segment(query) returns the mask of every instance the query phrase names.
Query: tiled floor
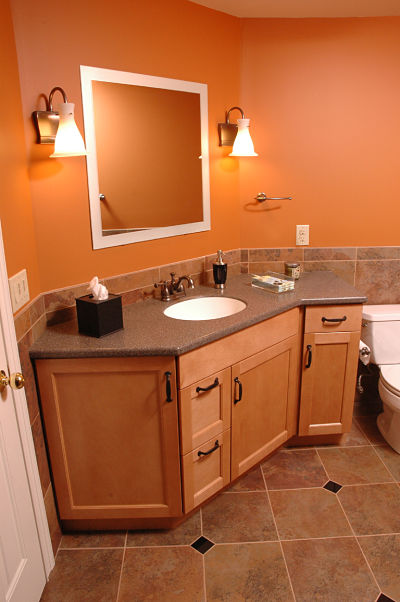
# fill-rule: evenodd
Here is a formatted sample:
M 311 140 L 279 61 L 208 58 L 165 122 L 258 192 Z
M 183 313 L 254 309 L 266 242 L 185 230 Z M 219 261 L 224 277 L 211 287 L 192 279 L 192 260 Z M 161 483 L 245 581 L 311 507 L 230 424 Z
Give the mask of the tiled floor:
M 352 431 L 343 445 L 282 449 L 200 510 L 177 529 L 167 532 L 131 532 L 64 535 L 57 555 L 55 567 L 41 600 L 58 602 L 121 601 L 137 602 L 144 601 L 230 601 L 367 602 L 400 601 L 400 456 L 385 444 L 376 428 L 374 419 L 362 405 L 357 408 Z

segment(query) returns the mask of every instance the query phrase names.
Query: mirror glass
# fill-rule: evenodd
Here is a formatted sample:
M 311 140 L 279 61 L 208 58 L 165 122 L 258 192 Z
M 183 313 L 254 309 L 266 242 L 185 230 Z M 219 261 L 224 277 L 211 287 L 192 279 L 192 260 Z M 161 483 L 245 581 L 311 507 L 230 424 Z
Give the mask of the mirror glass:
M 207 88 L 205 84 L 91 67 L 81 66 L 81 78 L 86 141 L 89 194 L 93 245 L 94 249 L 202 231 L 210 229 L 208 144 Z

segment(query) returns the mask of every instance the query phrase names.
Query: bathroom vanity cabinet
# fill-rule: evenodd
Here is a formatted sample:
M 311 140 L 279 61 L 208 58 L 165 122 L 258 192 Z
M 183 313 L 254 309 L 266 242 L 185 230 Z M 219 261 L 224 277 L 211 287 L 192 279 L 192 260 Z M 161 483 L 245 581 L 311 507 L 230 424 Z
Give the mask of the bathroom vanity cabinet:
M 126 357 L 36 360 L 38 383 L 60 518 L 68 526 L 75 528 L 94 528 L 105 519 L 129 519 L 131 526 L 163 526 L 166 519 L 178 519 L 221 490 L 295 435 L 339 435 L 350 429 L 355 386 L 361 318 L 361 304 L 296 307 L 175 357 Z

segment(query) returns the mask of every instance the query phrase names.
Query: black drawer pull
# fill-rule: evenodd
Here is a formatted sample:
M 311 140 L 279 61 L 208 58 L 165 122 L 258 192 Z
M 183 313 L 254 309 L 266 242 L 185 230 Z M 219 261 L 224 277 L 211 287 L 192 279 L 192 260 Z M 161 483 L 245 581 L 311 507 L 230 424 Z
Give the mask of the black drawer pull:
M 307 349 L 308 357 L 307 362 L 305 367 L 308 368 L 310 368 L 312 360 L 312 345 L 308 344 L 310 345 L 307 345 Z
M 213 448 L 212 448 L 206 452 L 200 451 L 198 451 L 198 456 L 206 456 L 212 453 L 217 450 L 220 446 L 220 445 L 217 439 Z
M 170 382 L 171 373 L 172 372 L 169 371 L 165 372 L 166 380 L 166 393 L 167 399 L 166 397 L 166 402 L 172 402 L 173 400 L 171 396 L 171 380 Z
M 331 319 L 324 317 L 322 317 L 322 321 L 323 323 L 327 322 L 334 323 L 338 323 L 343 322 L 347 320 L 347 316 L 343 316 L 343 318 L 335 318 Z
M 235 383 L 239 385 L 239 396 L 240 397 L 236 398 L 236 385 L 235 388 L 235 393 L 234 404 L 235 404 L 241 401 L 242 397 L 242 384 L 237 376 L 236 378 L 235 376 L 234 381 Z
M 197 393 L 201 392 L 205 392 L 211 390 L 219 385 L 219 379 L 217 378 L 216 377 L 214 383 L 204 388 L 198 386 L 197 388 L 196 386 L 196 391 Z

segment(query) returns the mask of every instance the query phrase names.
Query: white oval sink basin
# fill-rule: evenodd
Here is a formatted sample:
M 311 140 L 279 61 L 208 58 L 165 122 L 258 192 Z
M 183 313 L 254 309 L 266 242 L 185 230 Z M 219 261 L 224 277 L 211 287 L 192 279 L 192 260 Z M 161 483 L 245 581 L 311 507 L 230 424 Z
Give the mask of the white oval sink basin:
M 200 297 L 182 301 L 168 307 L 164 312 L 165 315 L 172 318 L 182 320 L 211 320 L 226 317 L 237 313 L 246 308 L 246 303 L 238 299 L 226 297 Z

